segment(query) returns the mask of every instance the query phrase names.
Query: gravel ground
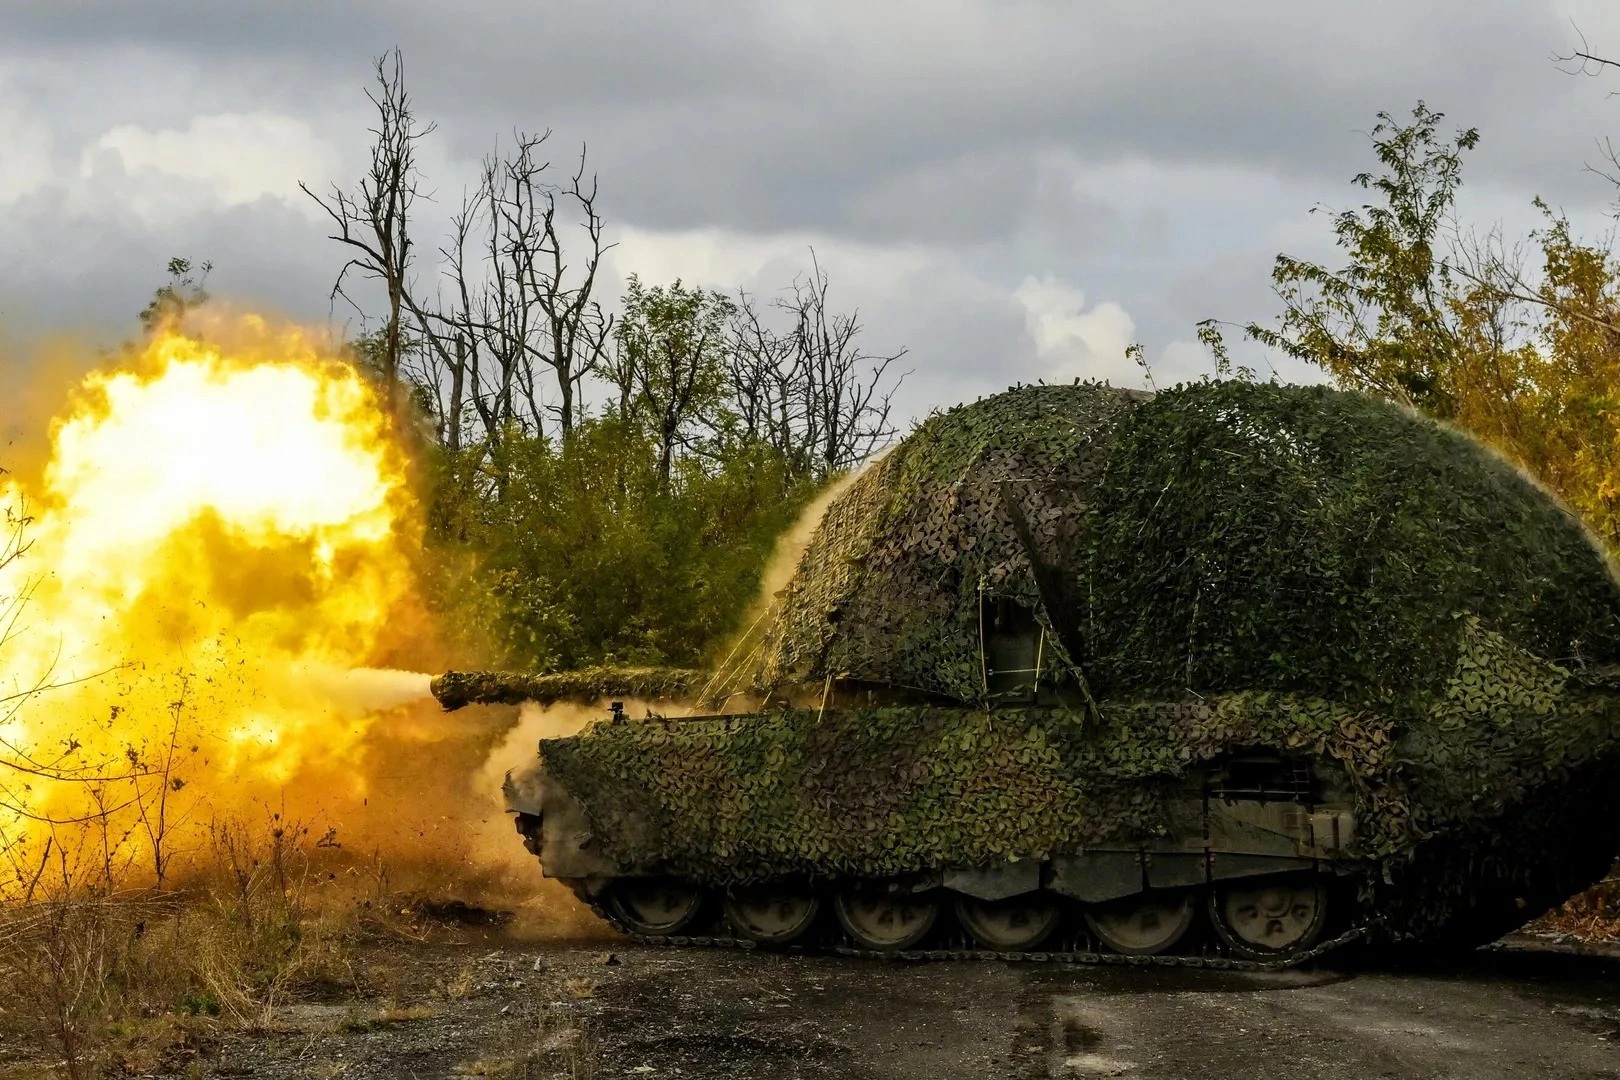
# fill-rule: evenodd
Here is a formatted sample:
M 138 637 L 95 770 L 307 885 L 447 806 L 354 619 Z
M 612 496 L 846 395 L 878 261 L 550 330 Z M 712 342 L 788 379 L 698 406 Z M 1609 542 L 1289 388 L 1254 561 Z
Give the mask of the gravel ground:
M 1478 953 L 1452 965 L 1254 975 L 992 963 L 903 964 L 727 951 L 648 949 L 603 941 L 502 946 L 487 939 L 467 944 L 375 948 L 362 957 L 374 1000 L 287 1006 L 262 1032 L 229 1034 L 191 1068 L 190 1076 L 267 1078 L 628 1077 L 733 1078 L 1032 1078 L 1036 1077 L 1239 1078 L 1612 1078 L 1620 1080 L 1620 958 L 1525 942 Z

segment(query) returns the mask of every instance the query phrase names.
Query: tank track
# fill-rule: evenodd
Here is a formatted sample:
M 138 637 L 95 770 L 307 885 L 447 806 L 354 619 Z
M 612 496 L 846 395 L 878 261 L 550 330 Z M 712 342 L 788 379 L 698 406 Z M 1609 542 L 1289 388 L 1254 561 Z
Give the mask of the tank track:
M 1374 924 L 1364 923 L 1300 953 L 1274 960 L 1251 960 L 1225 955 L 1166 954 L 1142 956 L 1084 950 L 1048 950 L 1002 951 L 973 948 L 946 948 L 885 951 L 858 948 L 847 944 L 822 947 L 803 945 L 769 947 L 732 935 L 648 935 L 631 931 L 602 904 L 581 896 L 596 915 L 634 943 L 647 946 L 754 950 L 791 955 L 825 955 L 897 962 L 988 961 L 1130 967 L 1172 968 L 1234 972 L 1272 972 L 1300 967 L 1338 949 L 1368 937 Z

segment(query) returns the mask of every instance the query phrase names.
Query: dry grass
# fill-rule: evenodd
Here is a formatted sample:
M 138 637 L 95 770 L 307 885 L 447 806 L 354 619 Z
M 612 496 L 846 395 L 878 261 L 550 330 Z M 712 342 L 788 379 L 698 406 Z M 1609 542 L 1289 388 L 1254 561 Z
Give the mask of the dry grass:
M 347 1016 L 336 1025 L 336 1030 L 349 1033 L 372 1031 L 390 1025 L 430 1019 L 441 1015 L 441 1010 L 425 1005 L 399 1006 L 386 1005 L 378 1009 L 369 1011 L 356 1011 Z
M 206 1037 L 216 1010 L 189 1006 L 208 999 L 208 988 L 188 979 L 186 957 L 200 953 L 183 928 L 190 920 L 170 903 L 147 897 L 56 896 L 4 910 L 0 936 L 9 940 L 0 964 L 0 1004 L 14 1033 L 61 1063 L 54 1070 L 75 1080 L 94 1076 L 112 1066 L 135 1072 L 180 1065 Z
M 390 1024 L 430 1019 L 441 1015 L 441 1011 L 433 1007 L 424 1005 L 398 1006 L 389 1005 L 378 1012 L 377 1021 L 383 1024 Z
M 272 815 L 262 828 L 231 821 L 213 825 L 207 844 L 178 890 L 120 891 L 109 869 L 83 870 L 68 859 L 64 843 L 49 847 L 26 897 L 0 906 L 0 1038 L 37 1048 L 44 1074 L 86 1080 L 111 1070 L 140 1075 L 160 1070 L 184 1072 L 223 1026 L 271 1031 L 277 1008 L 298 997 L 356 993 L 361 990 L 352 958 L 360 930 L 353 905 L 326 904 L 315 887 L 308 833 Z M 400 1010 L 380 1022 L 409 1019 L 409 1010 Z
M 1620 867 L 1608 880 L 1569 900 L 1559 908 L 1532 923 L 1528 929 L 1546 933 L 1568 934 L 1584 941 L 1606 943 L 1620 942 Z

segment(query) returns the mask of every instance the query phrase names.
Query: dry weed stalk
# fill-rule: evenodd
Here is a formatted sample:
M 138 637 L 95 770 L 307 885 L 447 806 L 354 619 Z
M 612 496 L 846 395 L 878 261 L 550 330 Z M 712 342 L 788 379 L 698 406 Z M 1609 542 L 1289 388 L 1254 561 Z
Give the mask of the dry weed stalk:
M 1530 929 L 1551 933 L 1568 934 L 1587 942 L 1620 942 L 1620 866 L 1611 876 L 1531 924 Z
M 113 1050 L 106 1037 L 109 1026 L 129 1012 L 130 1005 L 169 980 L 174 965 L 153 963 L 147 928 L 177 917 L 178 897 L 141 890 L 120 892 L 94 872 L 99 864 L 91 860 L 88 874 L 70 846 L 54 839 L 45 849 L 46 870 L 34 876 L 27 899 L 0 907 L 0 977 L 10 989 L 7 1012 L 20 1020 L 28 1034 L 49 1045 L 72 1080 L 97 1075 Z
M 119 849 L 118 836 L 108 837 L 108 816 L 55 831 L 39 853 L 22 862 L 20 852 L 10 851 L 14 873 L 28 882 L 27 896 L 0 905 L 0 1013 L 20 1038 L 46 1052 L 72 1080 L 94 1076 L 111 1065 L 142 1072 L 168 1063 L 219 1024 L 267 1029 L 279 1007 L 307 986 L 333 983 L 356 990 L 350 926 L 312 903 L 309 829 L 270 812 L 261 826 L 233 819 L 210 822 L 207 847 L 187 858 L 178 888 L 155 888 L 151 877 L 166 864 L 108 860 L 107 851 Z M 170 817 L 155 809 L 145 819 L 156 833 Z

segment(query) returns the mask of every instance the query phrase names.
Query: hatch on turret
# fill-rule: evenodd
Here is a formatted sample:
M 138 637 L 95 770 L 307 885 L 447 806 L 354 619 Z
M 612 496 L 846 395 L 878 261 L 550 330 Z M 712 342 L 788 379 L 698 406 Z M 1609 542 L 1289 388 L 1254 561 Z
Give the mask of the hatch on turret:
M 1288 801 L 1308 803 L 1319 798 L 1315 773 L 1308 758 L 1267 749 L 1235 750 L 1213 764 L 1208 775 L 1208 788 L 1210 797 L 1222 800 Z
M 986 687 L 991 697 L 1003 703 L 1033 703 L 1036 699 L 1044 640 L 1044 630 L 1031 609 L 1008 596 L 993 598 L 982 609 Z

